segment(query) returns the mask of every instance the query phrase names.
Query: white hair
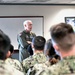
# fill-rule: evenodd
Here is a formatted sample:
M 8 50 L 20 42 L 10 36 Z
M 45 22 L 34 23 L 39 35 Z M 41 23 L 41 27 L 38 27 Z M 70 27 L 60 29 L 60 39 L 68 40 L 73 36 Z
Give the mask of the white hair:
M 33 23 L 32 22 L 31 20 L 27 20 L 23 22 L 23 25 L 25 25 L 29 22 Z

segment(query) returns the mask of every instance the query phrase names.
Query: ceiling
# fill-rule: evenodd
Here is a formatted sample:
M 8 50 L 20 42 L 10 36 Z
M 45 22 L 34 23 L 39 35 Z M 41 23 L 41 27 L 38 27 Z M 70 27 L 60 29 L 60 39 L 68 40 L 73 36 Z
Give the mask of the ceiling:
M 75 0 L 0 0 L 0 4 L 75 4 Z

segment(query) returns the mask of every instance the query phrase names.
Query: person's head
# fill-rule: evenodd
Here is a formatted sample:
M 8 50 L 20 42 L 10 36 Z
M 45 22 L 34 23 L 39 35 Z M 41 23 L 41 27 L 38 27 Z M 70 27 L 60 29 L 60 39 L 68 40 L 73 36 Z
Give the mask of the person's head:
M 60 24 L 53 25 L 50 29 L 52 39 L 61 38 L 63 37 L 61 36 L 64 36 L 68 33 L 74 33 L 72 26 L 70 24 L 62 23 L 58 23 Z M 59 35 L 60 35 L 60 36 L 59 37 Z
M 45 43 L 46 41 L 44 37 L 40 36 L 36 36 L 32 41 L 32 48 L 34 48 L 34 51 L 38 50 L 39 51 L 43 51 L 44 49 Z
M 56 54 L 55 49 L 54 50 L 52 43 L 50 38 L 49 41 L 48 39 L 45 45 L 45 55 L 49 57 L 51 57 Z
M 24 28 L 26 31 L 30 32 L 32 29 L 32 21 L 31 20 L 27 20 L 23 22 Z
M 75 42 L 75 38 L 74 40 L 75 35 L 73 30 L 71 26 L 71 25 L 64 23 L 60 23 L 58 24 L 57 24 L 54 26 L 50 28 L 51 38 L 52 36 L 52 42 L 55 49 L 58 50 L 62 55 L 62 52 L 66 52 L 66 53 L 70 51 L 73 46 Z
M 9 38 L 6 34 L 2 33 L 0 33 L 0 58 L 1 60 L 5 60 L 6 58 L 6 54 L 7 54 L 10 47 L 10 43 L 11 43 Z

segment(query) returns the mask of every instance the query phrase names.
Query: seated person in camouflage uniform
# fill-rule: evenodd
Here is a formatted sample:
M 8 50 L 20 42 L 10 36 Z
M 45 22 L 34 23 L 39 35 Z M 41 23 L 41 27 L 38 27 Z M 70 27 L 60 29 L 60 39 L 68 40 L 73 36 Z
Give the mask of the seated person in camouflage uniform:
M 4 61 L 4 57 L 5 56 L 5 59 L 4 63 L 5 61 L 6 63 L 11 65 L 18 70 L 23 71 L 23 69 L 22 65 L 17 59 L 13 59 L 9 58 L 13 52 L 14 51 L 14 47 L 10 44 L 9 49 L 6 55 L 6 57 L 5 54 L 1 52 L 0 55 L 1 53 L 1 57 L 3 57 L 2 60 L 3 59 Z M 7 38 L 5 39 L 4 40 L 6 41 L 7 40 L 8 42 L 8 38 L 10 38 L 5 34 L 4 33 L 1 29 L 0 31 L 0 35 L 4 37 L 0 37 L 3 38 Z M 2 55 L 3 54 L 5 55 L 4 56 L 3 56 Z M 1 46 L 0 45 L 0 47 L 1 47 Z
M 44 46 L 46 41 L 44 37 L 40 36 L 36 36 L 33 40 L 32 43 L 32 47 L 34 54 L 33 55 L 29 57 L 24 60 L 23 59 L 23 63 L 22 61 L 24 71 L 27 72 L 28 69 L 33 67 L 34 65 L 34 64 L 38 63 L 42 63 L 46 62 L 46 57 L 43 52 L 44 52 Z
M 6 75 L 8 75 L 8 73 L 12 73 L 10 72 L 14 73 L 9 75 L 20 75 L 18 74 L 23 75 L 24 75 L 22 72 L 16 69 L 8 63 L 5 62 L 7 58 L 8 53 L 9 55 L 10 43 L 11 43 L 9 37 L 7 35 L 0 31 L 0 75 L 4 75 L 2 74 L 6 73 Z
M 24 74 L 10 65 L 6 63 L 3 61 L 1 62 L 0 60 L 0 75 L 26 75 Z
M 23 69 L 22 65 L 18 60 L 11 57 L 14 51 L 14 46 L 12 45 L 10 45 L 10 48 L 8 52 L 10 54 L 7 54 L 7 60 L 6 58 L 5 62 L 8 63 L 18 70 L 21 71 L 23 71 Z
M 57 51 L 61 53 L 61 55 L 63 58 L 63 60 L 62 60 L 56 64 L 52 66 L 48 67 L 47 68 L 45 64 L 45 69 L 44 67 L 43 69 L 44 66 L 40 66 L 42 67 L 38 68 L 39 65 L 35 65 L 33 70 L 32 73 L 35 72 L 34 75 L 35 75 L 35 74 L 36 73 L 36 74 L 37 75 L 75 75 L 75 35 L 71 29 L 70 27 L 72 27 L 68 24 L 64 23 L 60 23 L 56 25 L 52 27 L 51 26 L 50 33 L 51 31 L 52 42 L 54 47 Z M 32 75 L 32 74 L 31 73 L 27 75 Z

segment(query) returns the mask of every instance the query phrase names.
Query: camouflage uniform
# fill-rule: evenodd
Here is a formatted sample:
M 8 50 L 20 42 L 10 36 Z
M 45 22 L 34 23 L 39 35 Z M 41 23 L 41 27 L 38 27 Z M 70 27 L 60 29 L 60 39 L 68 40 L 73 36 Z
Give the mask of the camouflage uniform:
M 34 55 L 29 57 L 22 61 L 24 62 L 22 63 L 23 65 L 24 72 L 27 72 L 28 69 L 33 67 L 34 65 L 34 64 L 38 63 L 42 63 L 46 62 L 46 56 L 42 53 L 44 52 L 35 54 Z
M 28 53 L 27 49 L 29 45 L 27 42 L 28 41 L 32 41 L 32 40 L 36 35 L 33 33 L 26 32 L 25 29 L 24 31 L 19 34 L 18 33 L 17 39 L 18 43 L 19 55 L 19 59 L 22 63 L 23 59 L 24 59 L 28 57 L 29 57 L 29 53 Z
M 22 64 L 16 59 L 8 58 L 4 61 L 8 64 L 9 64 L 18 70 L 23 72 L 23 69 Z
M 0 60 L 0 75 L 25 75 L 25 74 L 18 70 L 13 67 L 5 62 L 6 61 Z
M 32 72 L 26 75 L 75 75 L 75 56 L 68 56 L 70 57 L 66 57 L 58 63 L 52 66 L 49 66 L 49 67 L 45 65 L 46 66 L 42 65 L 42 67 L 40 64 L 36 64 L 30 72 Z M 38 67 L 39 65 L 39 69 Z

